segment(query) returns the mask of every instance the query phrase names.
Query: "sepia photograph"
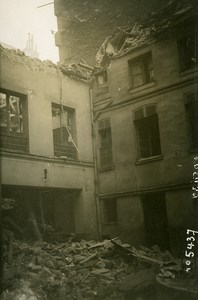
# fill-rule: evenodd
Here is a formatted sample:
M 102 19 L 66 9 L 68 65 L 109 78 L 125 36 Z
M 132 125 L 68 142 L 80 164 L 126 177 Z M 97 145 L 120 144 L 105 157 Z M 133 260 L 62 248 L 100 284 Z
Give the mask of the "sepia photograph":
M 198 0 L 0 0 L 0 300 L 198 300 L 198 69 Z

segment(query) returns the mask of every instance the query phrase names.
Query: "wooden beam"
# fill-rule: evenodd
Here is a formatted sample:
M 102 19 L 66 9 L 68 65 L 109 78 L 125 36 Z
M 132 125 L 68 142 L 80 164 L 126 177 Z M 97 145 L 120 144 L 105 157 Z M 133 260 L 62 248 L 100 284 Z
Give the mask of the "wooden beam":
M 53 4 L 55 2 L 51 2 L 43 5 L 41 5 L 36 8 L 39 8 Z

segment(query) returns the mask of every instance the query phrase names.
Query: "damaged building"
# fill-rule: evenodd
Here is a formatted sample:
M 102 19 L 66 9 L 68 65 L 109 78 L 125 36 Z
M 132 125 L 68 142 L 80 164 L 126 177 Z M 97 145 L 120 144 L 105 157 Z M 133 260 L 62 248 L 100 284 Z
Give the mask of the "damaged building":
M 4 198 L 15 198 L 18 202 L 18 211 L 15 216 L 16 222 L 12 224 L 20 236 L 24 235 L 22 228 L 34 227 L 35 214 L 40 217 L 38 221 L 41 226 L 47 225 L 54 230 L 67 234 L 73 232 L 89 237 L 112 237 L 118 235 L 125 241 L 152 246 L 156 244 L 163 248 L 179 249 L 184 240 L 185 229 L 193 223 L 193 211 L 196 215 L 196 202 L 191 201 L 192 161 L 197 149 L 197 122 L 196 51 L 195 44 L 196 36 L 195 26 L 197 16 L 190 3 L 186 5 L 172 0 L 158 13 L 151 12 L 148 18 L 140 21 L 131 20 L 128 14 L 125 23 L 121 17 L 119 27 L 115 28 L 115 23 L 111 21 L 93 48 L 90 43 L 86 59 L 81 48 L 87 46 L 82 42 L 78 52 L 75 42 L 76 34 L 82 37 L 84 31 L 93 19 L 93 25 L 88 33 L 93 38 L 97 24 L 106 14 L 102 13 L 104 9 L 83 2 L 80 16 L 76 6 L 67 1 L 56 0 L 54 4 L 59 28 L 57 35 L 61 63 L 57 66 L 50 62 L 27 57 L 19 50 L 1 48 L 1 65 L 2 69 L 1 88 L 1 112 L 2 194 Z M 97 50 L 95 66 L 91 67 L 86 63 L 91 61 L 99 40 L 100 46 Z M 127 8 L 134 9 L 127 0 L 120 13 L 122 17 Z M 81 52 L 81 63 L 70 62 L 79 58 Z M 158 8 L 154 0 L 152 8 Z M 20 209 L 25 216 L 21 218 Z
M 92 139 L 91 104 L 90 102 L 88 79 L 80 73 L 77 74 L 69 68 L 59 68 L 50 61 L 42 61 L 25 56 L 20 50 L 6 49 L 1 46 L 1 79 L 0 102 L 1 121 L 0 125 L 1 151 L 1 173 L 2 197 L 15 199 L 17 205 L 14 215 L 9 216 L 8 221 L 19 238 L 29 237 L 30 233 L 34 236 L 38 233 L 35 227 L 35 218 L 39 228 L 47 225 L 49 229 L 65 234 L 73 232 L 89 237 L 96 237 L 97 230 L 96 217 L 93 150 Z
M 101 1 L 55 0 L 54 5 L 58 23 L 58 31 L 55 36 L 56 44 L 59 48 L 60 62 L 56 65 L 49 61 L 44 61 L 26 56 L 22 51 L 1 46 L 0 127 L 1 177 L 2 199 L 1 203 L 3 230 L 3 245 L 0 251 L 0 277 L 3 277 L 2 300 L 15 299 L 72 299 L 119 299 L 150 300 L 181 299 L 196 300 L 198 293 L 198 283 L 195 235 L 198 231 L 197 176 L 198 147 L 197 52 L 197 14 L 196 1 L 165 0 L 119 1 L 107 0 L 102 6 Z
M 54 0 L 54 12 L 57 17 L 58 30 L 55 36 L 55 43 L 59 50 L 59 57 L 60 61 L 72 62 L 77 61 L 83 58 L 88 64 L 94 65 L 95 61 L 95 56 L 102 43 L 109 34 L 117 27 L 126 25 L 137 19 L 145 17 L 148 13 L 152 13 L 154 11 L 158 11 L 167 0 L 148 0 L 150 1 L 143 0 L 139 1 L 135 0 L 119 0 L 115 1 L 113 0 L 99 1 L 85 0 L 87 1 L 75 0 L 77 1 L 69 0 Z
M 194 227 L 197 216 L 197 200 L 192 198 L 192 178 L 193 158 L 198 150 L 197 62 L 197 48 L 195 44 L 197 37 L 197 14 L 190 5 L 184 7 L 165 7 L 173 13 L 169 14 L 163 12 L 146 20 L 142 23 L 137 22 L 132 25 L 116 29 L 113 34 L 106 38 L 96 56 L 97 65 L 93 87 L 95 120 L 95 128 L 98 164 L 98 195 L 100 200 L 101 228 L 103 234 L 111 237 L 118 235 L 134 244 L 146 243 L 149 247 L 157 243 L 161 248 L 170 249 L 181 256 L 184 246 L 186 228 Z
M 100 202 L 99 223 L 99 228 L 101 235 L 110 237 L 118 235 L 125 240 L 135 243 L 159 244 L 163 248 L 170 248 L 178 253 L 184 240 L 185 228 L 189 226 L 194 222 L 192 216 L 196 209 L 196 202 L 191 200 L 192 162 L 197 149 L 197 108 L 196 63 L 197 55 L 195 46 L 196 36 L 196 12 L 192 9 L 196 7 L 196 1 L 172 1 L 159 3 L 152 2 L 146 12 L 150 14 L 144 19 L 144 10 L 139 14 L 134 1 L 126 1 L 121 5 L 116 1 L 115 8 L 110 14 L 104 13 L 111 1 L 107 1 L 107 5 L 99 7 L 99 3 L 84 2 L 78 5 L 74 5 L 69 1 L 57 1 L 55 3 L 55 12 L 58 22 L 58 31 L 56 35 L 56 44 L 59 48 L 60 60 L 68 62 L 83 57 L 85 62 L 92 63 L 96 53 L 96 59 L 94 71 L 95 77 L 92 88 L 94 107 L 94 124 L 97 154 L 97 196 Z M 99 41 L 101 46 L 96 52 Z

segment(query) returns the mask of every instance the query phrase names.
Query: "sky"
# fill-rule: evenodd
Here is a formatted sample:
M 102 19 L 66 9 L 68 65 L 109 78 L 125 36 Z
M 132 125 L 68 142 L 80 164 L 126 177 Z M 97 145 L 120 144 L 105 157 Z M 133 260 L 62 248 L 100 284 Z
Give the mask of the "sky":
M 0 0 L 0 42 L 2 42 L 9 45 L 22 50 L 25 48 L 28 38 L 28 33 L 32 33 L 34 38 L 34 42 L 37 46 L 37 49 L 39 53 L 39 58 L 43 60 L 48 59 L 54 62 L 58 62 L 58 49 L 55 45 L 55 38 L 53 33 L 52 35 L 52 31 L 57 32 L 57 20 L 54 14 L 54 5 L 52 4 L 37 9 L 38 6 L 53 2 L 53 0 Z

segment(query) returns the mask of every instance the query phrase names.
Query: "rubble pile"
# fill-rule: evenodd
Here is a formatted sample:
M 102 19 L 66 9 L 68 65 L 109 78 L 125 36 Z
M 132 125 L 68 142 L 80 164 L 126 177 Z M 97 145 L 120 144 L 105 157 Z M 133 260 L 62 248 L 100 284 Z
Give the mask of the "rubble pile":
M 166 33 L 170 35 L 174 34 L 174 26 L 179 24 L 180 20 L 192 15 L 193 9 L 193 3 L 180 2 L 176 0 L 171 0 L 165 5 L 159 13 L 154 13 L 150 14 L 147 18 L 138 20 L 132 24 L 120 27 L 119 27 L 113 32 L 111 36 L 107 37 L 101 46 L 96 55 L 96 66 L 108 67 L 112 58 L 116 57 L 120 57 L 128 53 L 134 49 L 140 47 L 144 45 L 149 45 L 153 43 L 159 39 L 166 37 Z
M 127 244 L 122 244 L 118 238 L 101 242 L 80 240 L 79 242 L 70 240 L 63 243 L 50 243 L 42 241 L 32 243 L 20 242 L 13 239 L 11 254 L 9 248 L 4 248 L 4 259 L 5 263 L 4 278 L 4 286 L 5 290 L 1 299 L 16 299 L 20 288 L 25 294 L 28 290 L 32 298 L 26 298 L 31 300 L 46 299 L 108 299 L 125 299 L 124 296 L 127 291 L 133 288 L 135 283 L 126 286 L 126 279 L 130 276 L 135 276 L 137 286 L 141 286 L 137 275 L 141 276 L 141 281 L 151 268 L 153 273 L 153 266 L 160 265 L 174 259 L 169 252 L 163 252 L 156 246 L 151 249 L 141 247 L 139 250 Z M 15 297 L 11 298 L 15 290 Z
M 71 63 L 73 64 L 60 63 L 59 66 L 60 70 L 64 73 L 63 74 L 69 75 L 71 77 L 80 79 L 86 82 L 90 82 L 93 71 L 93 69 L 86 64 L 80 63 Z
M 1 198 L 2 200 L 2 209 L 3 211 L 7 211 L 12 209 L 15 208 L 16 204 L 16 201 L 14 199 L 8 198 Z
M 25 53 L 19 49 L 9 49 L 4 47 L 0 43 L 0 54 L 7 57 L 12 64 L 20 63 L 21 64 L 27 69 L 33 71 L 58 74 L 63 74 L 67 75 L 72 78 L 80 80 L 85 82 L 89 82 L 91 77 L 92 72 L 92 68 L 87 65 L 86 63 L 70 64 L 64 63 L 60 63 L 57 65 L 51 61 L 49 60 L 45 60 L 41 61 L 40 59 L 30 57 L 25 55 Z

